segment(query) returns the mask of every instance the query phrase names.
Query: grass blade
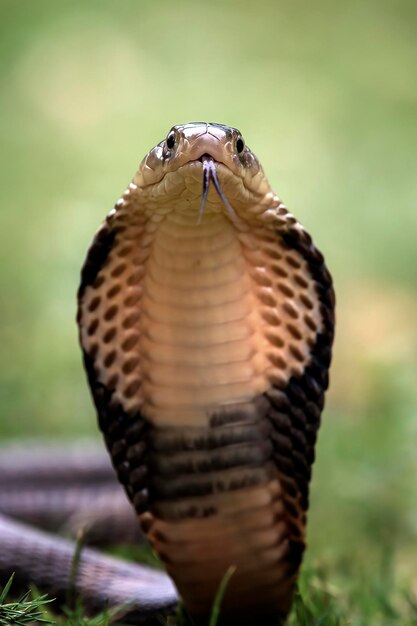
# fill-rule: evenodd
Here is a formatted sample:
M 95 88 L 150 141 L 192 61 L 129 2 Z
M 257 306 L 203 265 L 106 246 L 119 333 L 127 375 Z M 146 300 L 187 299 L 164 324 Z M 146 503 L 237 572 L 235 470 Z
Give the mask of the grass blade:
M 227 571 L 223 577 L 218 590 L 215 597 L 212 610 L 210 619 L 209 626 L 216 626 L 217 624 L 220 613 L 221 604 L 228 585 L 232 576 L 233 576 L 236 570 L 236 566 L 230 566 Z

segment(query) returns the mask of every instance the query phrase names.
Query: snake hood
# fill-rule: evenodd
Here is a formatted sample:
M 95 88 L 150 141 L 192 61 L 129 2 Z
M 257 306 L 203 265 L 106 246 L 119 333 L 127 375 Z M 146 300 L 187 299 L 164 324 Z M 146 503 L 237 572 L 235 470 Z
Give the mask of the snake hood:
M 239 130 L 216 124 L 196 123 L 173 127 L 165 140 L 148 153 L 129 187 L 96 234 L 83 267 L 79 292 L 78 324 L 85 366 L 104 437 L 117 474 L 138 514 L 143 529 L 171 575 L 196 623 L 205 623 L 220 583 L 230 565 L 236 568 L 223 599 L 224 624 L 275 624 L 288 614 L 304 546 L 310 480 L 316 439 L 327 386 L 334 329 L 334 296 L 331 277 L 310 236 L 271 189 L 255 156 L 245 145 Z

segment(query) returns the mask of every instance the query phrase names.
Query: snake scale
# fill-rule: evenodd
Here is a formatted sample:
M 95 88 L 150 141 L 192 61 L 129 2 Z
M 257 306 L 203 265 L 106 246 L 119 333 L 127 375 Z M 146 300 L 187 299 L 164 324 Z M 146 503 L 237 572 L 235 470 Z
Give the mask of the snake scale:
M 195 624 L 206 624 L 218 586 L 231 565 L 235 570 L 222 601 L 221 624 L 243 626 L 259 622 L 266 626 L 284 622 L 291 605 L 295 584 L 304 549 L 309 486 L 316 439 L 327 386 L 334 330 L 334 290 L 323 258 L 306 231 L 273 192 L 258 161 L 237 129 L 214 123 L 193 123 L 173 127 L 164 140 L 146 155 L 130 185 L 95 235 L 84 265 L 78 295 L 78 324 L 84 362 L 100 425 L 116 473 L 134 507 L 142 529 L 171 576 Z

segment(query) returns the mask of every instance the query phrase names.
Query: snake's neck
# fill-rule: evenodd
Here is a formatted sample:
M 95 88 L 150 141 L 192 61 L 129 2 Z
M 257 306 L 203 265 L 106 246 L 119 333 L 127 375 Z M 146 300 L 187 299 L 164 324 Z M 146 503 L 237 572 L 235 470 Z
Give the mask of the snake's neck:
M 260 309 L 257 305 L 253 281 L 241 239 L 242 233 L 222 214 L 208 213 L 198 225 L 195 214 L 173 212 L 164 219 L 155 233 L 147 262 L 143 286 L 140 351 L 146 362 L 147 377 L 142 386 L 144 403 L 143 411 L 156 425 L 206 425 L 208 417 L 219 404 L 243 401 L 262 393 L 268 386 L 266 376 L 268 365 L 265 355 L 265 343 Z
M 319 328 L 320 317 L 313 286 L 303 278 L 308 272 L 305 262 L 297 259 L 277 235 L 273 224 L 234 224 L 225 214 L 208 211 L 198 225 L 196 211 L 139 213 L 127 206 L 112 218 L 111 225 L 117 233 L 109 255 L 95 282 L 86 292 L 83 343 L 96 359 L 96 366 L 103 385 L 113 390 L 112 401 L 120 405 L 126 413 L 134 415 L 139 412 L 157 427 L 209 426 L 211 414 L 221 406 L 247 402 L 263 394 L 272 385 L 286 385 L 290 377 L 302 371 Z

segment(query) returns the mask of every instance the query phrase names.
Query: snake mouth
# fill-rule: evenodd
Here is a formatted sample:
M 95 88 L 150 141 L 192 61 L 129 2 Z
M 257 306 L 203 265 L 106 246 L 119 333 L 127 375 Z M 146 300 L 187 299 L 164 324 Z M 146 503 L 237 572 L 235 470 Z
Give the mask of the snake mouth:
M 213 182 L 215 188 L 219 196 L 229 215 L 234 222 L 239 222 L 239 219 L 235 211 L 229 202 L 222 188 L 218 177 L 216 163 L 217 163 L 211 155 L 207 154 L 204 154 L 197 159 L 203 164 L 203 191 L 199 210 L 197 223 L 200 224 L 202 220 L 211 182 Z

